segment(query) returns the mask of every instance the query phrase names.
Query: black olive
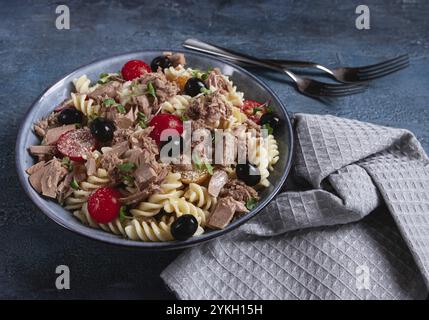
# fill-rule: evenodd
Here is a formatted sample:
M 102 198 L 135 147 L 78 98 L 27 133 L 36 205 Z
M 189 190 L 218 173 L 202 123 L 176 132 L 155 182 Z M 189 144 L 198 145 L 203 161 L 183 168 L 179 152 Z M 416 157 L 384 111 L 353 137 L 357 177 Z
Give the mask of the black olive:
M 236 174 L 238 178 L 239 179 L 243 181 L 246 185 L 253 186 L 257 185 L 260 181 L 261 177 L 259 169 L 255 166 L 249 163 L 245 163 L 247 164 L 238 164 L 236 167 Z
M 177 240 L 185 240 L 193 236 L 196 231 L 198 227 L 198 222 L 196 218 L 192 215 L 188 214 L 185 214 L 177 219 L 171 226 L 171 233 L 173 237 Z
M 107 142 L 111 140 L 112 140 L 114 131 L 115 131 L 115 127 L 112 121 L 100 117 L 95 119 L 90 123 L 90 130 L 92 134 L 98 141 L 103 142 Z
M 153 72 L 157 72 L 157 71 L 160 66 L 163 71 L 166 68 L 168 68 L 173 65 L 172 64 L 171 60 L 167 57 L 165 56 L 159 56 L 155 58 L 154 58 L 151 63 L 151 68 Z
M 266 113 L 261 116 L 260 121 L 260 125 L 262 126 L 266 124 L 267 124 L 274 130 L 279 127 L 280 121 L 280 119 L 274 114 L 270 112 L 271 113 Z
M 205 88 L 206 89 L 207 89 L 206 86 L 202 80 L 198 78 L 193 77 L 193 78 L 188 79 L 186 83 L 184 88 L 185 94 L 190 96 L 193 97 L 201 93 L 201 89 Z
M 177 145 L 179 148 L 179 154 L 174 156 L 180 156 L 180 155 L 183 151 L 184 142 L 182 136 L 169 136 L 167 140 L 165 141 L 161 141 L 160 144 L 160 153 L 161 151 L 161 150 L 165 145 L 169 143 L 173 140 L 173 147 L 168 149 L 170 150 L 168 152 L 168 157 L 173 157 L 173 150 L 175 150 Z
M 83 117 L 83 113 L 80 111 L 74 108 L 66 108 L 59 113 L 58 117 L 58 121 L 62 124 L 67 124 L 82 123 Z

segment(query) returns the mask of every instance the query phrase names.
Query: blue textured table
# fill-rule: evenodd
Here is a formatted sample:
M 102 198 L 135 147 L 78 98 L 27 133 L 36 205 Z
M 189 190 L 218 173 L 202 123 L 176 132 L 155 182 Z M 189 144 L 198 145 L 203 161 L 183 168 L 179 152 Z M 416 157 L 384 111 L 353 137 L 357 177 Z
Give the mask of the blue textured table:
M 429 21 L 429 2 L 424 0 L 382 1 L 370 1 L 371 30 L 360 31 L 355 28 L 355 7 L 363 1 L 259 1 L 251 5 L 230 1 L 167 1 L 140 1 L 64 1 L 71 9 L 71 30 L 56 30 L 55 25 L 57 2 L 1 1 L 0 10 L 1 103 L 0 132 L 0 161 L 2 192 L 0 196 L 0 298 L 173 298 L 159 278 L 159 273 L 179 252 L 150 253 L 113 247 L 82 238 L 64 230 L 49 220 L 25 197 L 15 175 L 13 150 L 18 127 L 31 103 L 49 84 L 81 65 L 100 58 L 128 51 L 155 48 L 180 48 L 182 41 L 189 37 L 195 37 L 264 57 L 312 59 L 330 65 L 358 65 L 372 63 L 407 51 L 411 57 L 411 68 L 372 84 L 366 93 L 327 104 L 298 95 L 281 75 L 266 72 L 258 74 L 268 82 L 285 102 L 290 112 L 305 112 L 337 115 L 390 126 L 409 128 L 416 134 L 427 150 L 429 150 L 429 76 Z M 71 290 L 58 291 L 55 287 L 55 268 L 61 264 L 69 265 L 71 272 Z

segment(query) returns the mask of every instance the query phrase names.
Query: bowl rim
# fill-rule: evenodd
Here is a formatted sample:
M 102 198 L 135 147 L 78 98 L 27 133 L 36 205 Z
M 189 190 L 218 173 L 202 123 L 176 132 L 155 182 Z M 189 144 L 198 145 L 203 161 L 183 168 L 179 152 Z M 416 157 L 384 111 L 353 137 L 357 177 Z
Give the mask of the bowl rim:
M 165 250 L 180 249 L 200 244 L 224 235 L 236 229 L 254 217 L 262 211 L 278 193 L 284 184 L 292 166 L 292 157 L 294 149 L 294 142 L 292 124 L 287 110 L 284 104 L 273 90 L 262 80 L 243 68 L 229 61 L 215 57 L 210 55 L 188 50 L 154 49 L 147 49 L 121 53 L 103 58 L 94 60 L 86 64 L 82 65 L 56 80 L 43 91 L 32 103 L 26 112 L 20 124 L 15 147 L 15 166 L 19 179 L 21 185 L 27 195 L 38 208 L 40 210 L 52 220 L 64 228 L 78 235 L 112 245 L 130 248 L 139 248 L 150 251 L 153 250 Z M 257 83 L 273 97 L 282 109 L 284 116 L 288 134 L 288 139 L 287 143 L 288 151 L 285 170 L 279 180 L 278 183 L 265 199 L 259 201 L 256 207 L 248 213 L 233 222 L 223 229 L 215 230 L 197 237 L 192 237 L 183 241 L 151 242 L 138 241 L 117 237 L 112 237 L 113 234 L 107 232 L 104 237 L 103 232 L 99 233 L 93 232 L 96 229 L 83 225 L 85 228 L 78 229 L 74 228 L 63 221 L 45 204 L 47 200 L 33 190 L 30 184 L 26 173 L 21 167 L 22 151 L 22 141 L 29 132 L 24 132 L 24 127 L 30 119 L 36 105 L 41 101 L 45 94 L 72 74 L 83 68 L 90 66 L 90 65 L 112 59 L 135 54 L 161 53 L 166 51 L 182 53 L 199 57 L 208 58 L 215 61 L 229 66 L 241 72 Z

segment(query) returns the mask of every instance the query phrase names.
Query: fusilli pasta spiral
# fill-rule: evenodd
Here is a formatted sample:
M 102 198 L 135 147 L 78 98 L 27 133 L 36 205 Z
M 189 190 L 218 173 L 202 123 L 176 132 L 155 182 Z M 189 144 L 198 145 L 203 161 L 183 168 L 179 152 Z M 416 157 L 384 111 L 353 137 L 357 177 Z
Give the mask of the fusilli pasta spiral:
M 269 172 L 268 168 L 269 166 L 269 159 L 268 152 L 263 142 L 263 138 L 259 137 L 252 137 L 251 133 L 247 133 L 248 139 L 247 143 L 248 149 L 248 157 L 250 162 L 257 166 L 260 172 L 261 178 L 260 185 L 267 187 L 271 184 L 268 180 Z
M 166 205 L 169 199 L 179 198 L 183 195 L 184 191 L 180 189 L 184 186 L 180 180 L 180 173 L 174 173 L 170 172 L 167 176 L 163 182 L 160 187 L 161 191 L 150 196 L 148 200 L 139 203 L 135 209 L 130 210 L 131 214 L 136 217 L 151 217 L 159 213 L 162 208 Z
M 164 210 L 169 213 L 175 213 L 176 217 L 179 217 L 186 214 L 190 214 L 194 216 L 197 220 L 200 226 L 205 227 L 207 216 L 206 218 L 207 213 L 202 209 L 189 202 L 183 197 L 181 198 L 172 198 L 167 201 L 164 206 Z
M 133 219 L 125 228 L 125 233 L 128 238 L 132 240 L 149 241 L 169 241 L 174 240 L 170 230 L 171 224 L 175 221 L 174 217 L 168 217 L 164 216 L 158 223 L 155 219 L 143 220 Z
M 211 207 L 212 209 L 216 203 L 216 198 L 209 195 L 208 192 L 207 188 L 198 184 L 194 183 L 190 183 L 188 188 L 184 195 L 185 199 L 187 200 L 198 207 L 204 209 L 202 210 L 210 211 Z
M 160 106 L 162 111 L 180 116 L 181 115 L 185 112 L 189 105 L 189 103 L 191 99 L 191 97 L 187 95 L 176 95 L 167 101 L 163 102 Z
M 111 232 L 117 235 L 125 235 L 125 231 L 123 223 L 121 222 L 119 218 L 117 218 L 111 222 L 107 224 L 99 224 L 92 219 L 88 211 L 87 204 L 87 202 L 85 202 L 80 210 L 73 211 L 73 215 L 77 218 L 84 224 L 89 225 L 90 227 L 98 229 L 99 228 L 105 230 L 103 231 Z
M 272 171 L 273 170 L 273 166 L 278 162 L 279 158 L 279 151 L 277 142 L 273 135 L 268 135 L 268 137 L 266 139 L 266 145 L 268 153 L 269 169 L 270 170 Z
M 75 108 L 80 111 L 85 115 L 89 117 L 91 117 L 99 115 L 101 107 L 100 105 L 94 104 L 94 100 L 92 99 L 85 99 L 88 97 L 84 94 L 79 94 L 71 93 L 72 101 Z
M 96 174 L 97 175 L 89 176 L 86 180 L 81 182 L 78 189 L 73 191 L 72 195 L 65 199 L 65 209 L 71 210 L 80 209 L 87 200 L 89 196 L 94 190 L 98 188 L 106 185 L 109 183 L 109 179 L 107 171 L 101 168 L 98 168 Z
M 76 93 L 80 94 L 84 94 L 88 92 L 90 87 L 90 81 L 87 77 L 86 75 L 83 75 L 78 78 L 74 79 L 73 82 L 75 89 Z

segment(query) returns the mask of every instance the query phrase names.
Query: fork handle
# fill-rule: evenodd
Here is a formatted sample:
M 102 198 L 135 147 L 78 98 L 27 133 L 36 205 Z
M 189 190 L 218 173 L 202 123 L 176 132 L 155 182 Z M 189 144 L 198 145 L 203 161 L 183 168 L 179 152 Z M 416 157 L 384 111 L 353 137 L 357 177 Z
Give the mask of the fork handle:
M 281 66 L 271 62 L 262 60 L 248 55 L 227 49 L 195 39 L 187 39 L 183 44 L 184 47 L 190 49 L 201 52 L 224 58 L 231 60 L 235 62 L 240 62 L 252 65 L 257 66 L 268 68 L 274 70 L 279 71 L 286 74 L 296 82 L 298 82 L 297 76 L 285 68 Z

